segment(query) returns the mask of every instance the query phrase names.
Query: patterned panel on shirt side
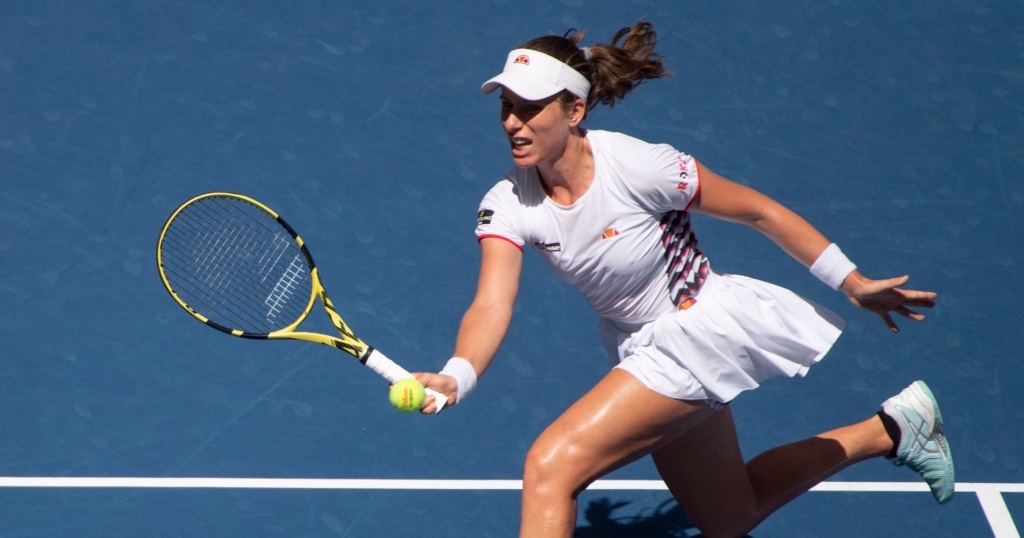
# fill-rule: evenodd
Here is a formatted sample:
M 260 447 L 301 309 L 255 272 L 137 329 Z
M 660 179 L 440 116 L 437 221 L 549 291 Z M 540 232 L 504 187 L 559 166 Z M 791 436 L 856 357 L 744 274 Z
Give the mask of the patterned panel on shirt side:
M 677 308 L 689 307 L 687 300 L 697 293 L 705 281 L 709 271 L 709 262 L 701 251 L 696 238 L 692 232 L 689 213 L 685 211 L 671 211 L 661 217 L 663 256 L 666 262 L 666 273 L 668 277 L 670 297 Z

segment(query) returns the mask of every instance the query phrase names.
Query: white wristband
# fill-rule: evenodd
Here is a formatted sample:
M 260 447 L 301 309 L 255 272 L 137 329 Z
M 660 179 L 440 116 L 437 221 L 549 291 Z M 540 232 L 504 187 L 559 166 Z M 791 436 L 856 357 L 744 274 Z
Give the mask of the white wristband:
M 452 357 L 440 372 L 440 374 L 452 377 L 456 380 L 458 388 L 456 402 L 454 403 L 461 403 L 475 388 L 477 381 L 477 375 L 475 369 L 469 361 L 460 357 Z
M 810 268 L 810 272 L 819 279 L 834 290 L 838 290 L 844 281 L 857 267 L 854 263 L 845 256 L 837 245 L 833 243 L 826 248 Z

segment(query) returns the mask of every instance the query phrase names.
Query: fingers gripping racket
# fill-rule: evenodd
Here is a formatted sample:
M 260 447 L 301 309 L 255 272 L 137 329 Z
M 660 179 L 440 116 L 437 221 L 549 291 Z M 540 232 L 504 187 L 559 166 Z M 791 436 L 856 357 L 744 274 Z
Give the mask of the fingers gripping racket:
M 253 339 L 292 339 L 318 343 L 345 351 L 392 383 L 413 375 L 357 337 L 337 312 L 322 285 L 317 268 L 304 242 L 290 226 L 267 206 L 249 197 L 225 192 L 201 194 L 187 201 L 173 212 L 160 233 L 157 250 L 157 262 L 163 284 L 177 303 L 193 316 L 209 326 L 235 336 Z M 318 296 L 340 337 L 295 330 L 309 315 Z M 427 388 L 427 393 L 434 396 L 438 412 L 447 402 L 447 397 Z

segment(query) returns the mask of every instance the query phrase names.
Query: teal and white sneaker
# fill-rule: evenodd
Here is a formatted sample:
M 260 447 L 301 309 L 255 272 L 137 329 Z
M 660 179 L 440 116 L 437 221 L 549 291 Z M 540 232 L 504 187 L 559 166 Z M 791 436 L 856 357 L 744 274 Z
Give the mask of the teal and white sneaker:
M 900 441 L 892 461 L 897 466 L 906 466 L 920 474 L 928 484 L 936 500 L 941 504 L 949 502 L 953 498 L 955 483 L 954 463 L 948 443 L 943 433 L 943 422 L 937 402 L 929 387 L 922 381 L 916 381 L 897 395 L 890 398 L 882 404 L 882 411 L 895 421 L 900 431 Z

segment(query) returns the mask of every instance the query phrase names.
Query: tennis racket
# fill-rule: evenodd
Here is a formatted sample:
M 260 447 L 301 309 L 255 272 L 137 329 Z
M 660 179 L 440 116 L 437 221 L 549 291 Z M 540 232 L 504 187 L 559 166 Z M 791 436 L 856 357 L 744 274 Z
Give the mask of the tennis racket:
M 179 306 L 206 325 L 237 337 L 268 340 L 289 339 L 319 343 L 347 352 L 392 383 L 414 376 L 379 351 L 360 340 L 339 315 L 324 289 L 316 266 L 306 246 L 295 230 L 267 206 L 247 196 L 224 192 L 213 192 L 197 196 L 184 203 L 171 214 L 160 233 L 157 250 L 157 263 L 164 286 Z M 317 333 L 295 331 L 312 310 L 318 297 L 341 338 Z M 438 412 L 447 402 L 447 397 L 428 388 L 427 393 L 434 396 Z

